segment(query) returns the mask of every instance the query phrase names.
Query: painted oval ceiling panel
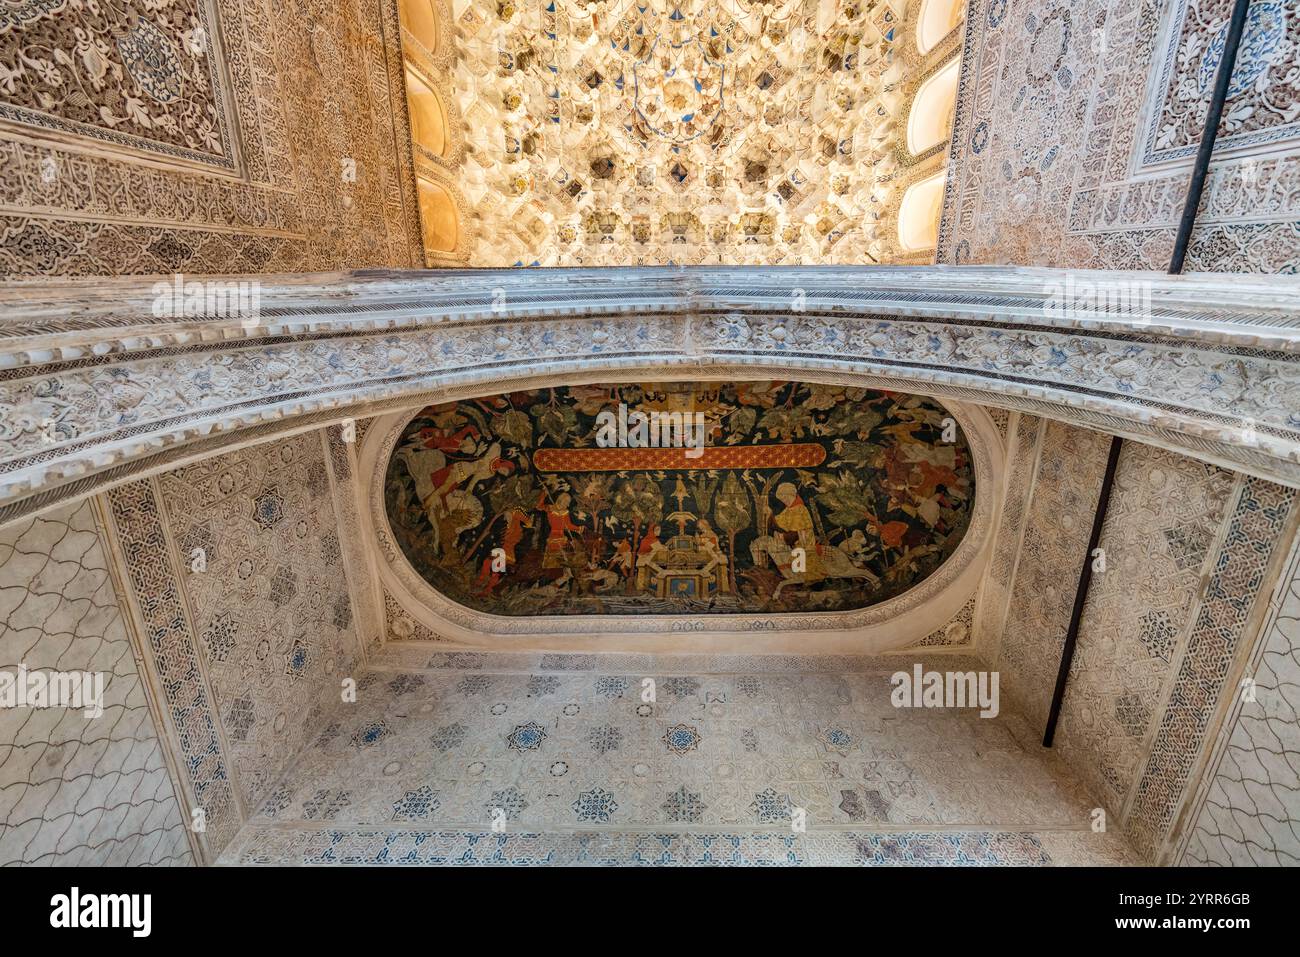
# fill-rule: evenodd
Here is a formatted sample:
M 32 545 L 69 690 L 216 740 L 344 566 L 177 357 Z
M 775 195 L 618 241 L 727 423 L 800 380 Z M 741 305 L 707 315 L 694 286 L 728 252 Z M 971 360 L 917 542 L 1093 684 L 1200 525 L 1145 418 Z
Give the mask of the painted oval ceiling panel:
M 622 384 L 543 388 L 425 407 L 404 426 L 387 467 L 384 498 L 391 531 L 410 564 L 433 588 L 466 607 L 498 615 L 671 614 L 844 611 L 868 607 L 901 594 L 928 577 L 953 553 L 969 525 L 974 501 L 974 471 L 967 441 L 943 406 L 931 398 L 892 392 L 785 381 Z

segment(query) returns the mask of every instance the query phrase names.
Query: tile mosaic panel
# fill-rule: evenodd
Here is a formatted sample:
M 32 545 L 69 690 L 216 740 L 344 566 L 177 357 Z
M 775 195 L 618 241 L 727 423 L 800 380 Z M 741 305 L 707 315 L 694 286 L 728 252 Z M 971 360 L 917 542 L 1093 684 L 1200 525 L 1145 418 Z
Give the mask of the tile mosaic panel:
M 533 656 L 531 671 L 498 671 L 498 654 L 457 656 L 458 668 L 378 669 L 362 673 L 357 703 L 336 708 L 290 770 L 255 810 L 250 824 L 327 822 L 336 827 L 386 827 L 412 824 L 445 830 L 489 829 L 502 816 L 513 830 L 583 827 L 789 828 L 793 809 L 805 809 L 809 827 L 861 824 L 982 829 L 1087 828 L 1090 803 L 1050 758 L 1022 742 L 1015 718 L 982 720 L 972 712 L 915 711 L 902 714 L 890 703 L 889 673 L 802 673 L 793 669 L 732 673 L 607 672 L 603 655 L 591 670 L 542 670 L 547 657 L 562 666 L 586 664 L 584 656 Z M 645 701 L 646 677 L 654 681 L 655 701 Z
M 103 716 L 88 718 L 81 710 L 0 708 L 0 865 L 176 865 L 192 863 L 192 852 L 130 636 L 121 613 L 92 504 L 84 500 L 5 529 L 0 535 L 0 669 L 12 675 L 20 664 L 34 670 L 102 672 L 104 676 Z
M 1062 840 L 1062 832 L 1039 834 L 1020 832 L 912 832 L 876 833 L 833 831 L 786 835 L 736 832 L 671 833 L 511 833 L 323 828 L 304 830 L 249 826 L 223 863 L 247 865 L 530 866 L 707 866 L 742 867 L 841 866 L 1027 866 L 1131 863 L 1121 848 L 1102 839 L 1082 848 Z
M 972 713 L 898 712 L 890 705 L 888 674 L 904 659 L 819 656 L 686 656 L 440 653 L 408 643 L 388 645 L 361 679 L 358 704 L 340 706 L 222 859 L 227 863 L 509 864 L 1030 864 L 1132 861 L 1121 840 L 1089 831 L 1088 802 L 1056 760 L 1028 741 L 1017 717 L 982 720 Z M 655 677 L 655 701 L 643 700 L 644 677 Z M 792 817 L 807 813 L 807 833 L 793 832 Z M 1060 856 L 1047 853 L 1044 842 L 1056 842 Z M 422 655 L 430 667 L 408 665 Z

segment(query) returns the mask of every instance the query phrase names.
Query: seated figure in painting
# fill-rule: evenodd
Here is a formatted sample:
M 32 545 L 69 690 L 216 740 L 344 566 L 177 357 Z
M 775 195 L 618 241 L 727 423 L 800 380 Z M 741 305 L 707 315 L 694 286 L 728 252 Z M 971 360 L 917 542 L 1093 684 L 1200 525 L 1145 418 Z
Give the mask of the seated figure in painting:
M 710 557 L 711 562 L 707 569 L 713 575 L 713 591 L 725 593 L 730 591 L 730 582 L 728 572 L 728 559 L 721 547 L 720 538 L 707 519 L 701 518 L 697 520 L 696 544 Z
M 636 565 L 637 569 L 635 594 L 647 594 L 650 590 L 650 583 L 652 576 L 656 583 L 661 579 L 665 569 L 661 563 L 667 556 L 667 547 L 659 538 L 660 526 L 655 524 L 650 526 L 638 549 Z
M 777 486 L 775 495 L 785 508 L 774 516 L 775 525 L 784 533 L 783 537 L 788 545 L 804 549 L 805 556 L 804 580 L 809 583 L 823 578 L 823 565 L 820 554 L 821 549 L 816 539 L 812 514 L 793 483 L 785 482 Z

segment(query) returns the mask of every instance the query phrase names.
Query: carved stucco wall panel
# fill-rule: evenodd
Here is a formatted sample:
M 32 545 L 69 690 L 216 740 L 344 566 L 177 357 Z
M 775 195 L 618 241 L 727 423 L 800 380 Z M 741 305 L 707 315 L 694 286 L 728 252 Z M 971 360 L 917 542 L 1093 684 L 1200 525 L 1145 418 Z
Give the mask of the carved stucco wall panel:
M 1172 666 L 1190 624 L 1200 586 L 1212 569 L 1206 563 L 1217 555 L 1218 537 L 1235 482 L 1231 473 L 1151 447 L 1130 442 L 1123 451 L 1101 540 L 1107 570 L 1093 577 L 1069 686 L 1069 708 L 1064 710 L 1056 741 L 1063 754 L 1079 756 L 1074 765 L 1113 811 L 1120 809 L 1140 773 L 1153 717 L 1159 714 L 1170 693 Z M 1070 564 L 1081 561 L 1079 548 Z
M 1205 752 L 1223 719 L 1240 673 L 1239 659 L 1250 650 L 1265 611 L 1260 599 L 1270 594 L 1295 526 L 1295 491 L 1245 476 L 1238 483 L 1225 520 L 1222 539 L 1182 655 L 1169 699 L 1155 728 L 1151 752 L 1125 816 L 1125 829 L 1138 851 L 1165 862 L 1170 858 L 1176 827 L 1204 764 Z
M 1105 463 L 1107 439 L 1101 434 L 1049 421 L 1043 437 L 1014 577 L 1010 590 L 1009 607 L 997 651 L 997 666 L 1006 674 L 1001 691 L 1035 728 L 1044 725 L 1074 598 L 1077 573 L 1071 574 L 1086 549 L 1090 524 Z
M 396 5 L 373 0 L 332 3 L 307 0 L 288 18 L 253 0 L 171 0 L 109 8 L 74 2 L 55 13 L 34 8 L 5 34 L 0 60 L 15 72 L 0 101 L 0 272 L 9 275 L 99 275 L 292 271 L 363 265 L 423 264 L 401 77 Z M 19 44 L 34 60 L 14 59 Z
M 127 575 L 131 602 L 151 643 L 146 659 L 165 698 L 173 745 L 195 805 L 204 809 L 208 828 L 201 838 L 204 861 L 214 860 L 297 751 L 319 730 L 323 714 L 340 699 L 341 681 L 353 673 L 361 653 L 333 497 L 325 434 L 318 430 L 222 456 L 112 490 L 109 497 L 117 540 L 117 558 Z
M 1229 693 L 1234 657 L 1250 644 L 1279 555 L 1287 541 L 1294 490 L 1221 470 L 1151 446 L 1130 442 L 1124 447 L 1100 544 L 1105 551 L 1106 572 L 1094 574 L 1054 745 L 1144 857 L 1153 861 L 1167 854 L 1173 827 Z M 1008 702 L 1037 729 L 1044 726 L 1106 458 L 1107 436 L 1048 422 L 1043 438 L 1005 625 L 1000 635 L 984 639 Z M 999 578 L 996 564 L 987 581 Z
M 1168 263 L 1221 46 L 1216 46 L 1231 8 L 1229 0 L 1091 0 L 1045 4 L 1029 0 L 970 0 L 951 162 L 937 262 L 990 262 L 1157 270 Z M 1300 28 L 1281 2 L 1253 3 L 1188 257 L 1186 269 L 1276 273 L 1295 272 L 1300 232 L 1300 125 L 1295 109 L 1295 80 L 1287 71 L 1295 60 Z
M 359 645 L 359 656 L 363 659 L 383 643 L 385 636 L 385 622 L 382 597 L 373 549 L 369 548 L 363 537 L 361 512 L 364 507 L 364 490 L 359 480 L 356 453 L 369 421 L 349 421 L 324 429 L 329 455 L 331 485 L 340 545 L 344 557 L 343 566 L 346 573 L 355 616 L 353 623 Z
M 951 620 L 909 645 L 907 649 L 946 649 L 970 651 L 973 642 L 976 602 L 974 598 L 968 600 Z M 404 609 L 403 605 L 389 593 L 384 592 L 384 609 L 385 613 L 384 634 L 388 642 L 429 642 L 448 643 L 450 639 L 430 628 Z
M 340 680 L 351 673 L 358 652 L 339 525 L 335 516 L 322 433 L 317 431 L 189 466 L 161 476 L 157 486 L 183 573 L 181 582 L 204 657 L 205 670 L 230 750 L 233 774 L 246 808 L 256 805 L 287 762 L 313 732 L 324 703 L 338 696 Z M 195 571 L 195 549 L 202 550 L 205 568 Z
M 1011 413 L 1007 434 L 1005 491 L 999 508 L 992 553 L 980 592 L 973 622 L 973 640 L 977 653 L 991 661 L 996 659 L 1009 609 L 1012 583 L 1015 577 L 1016 565 L 1026 533 L 1028 511 L 1038 464 L 1037 458 L 1045 423 L 1041 418 L 1021 413 Z

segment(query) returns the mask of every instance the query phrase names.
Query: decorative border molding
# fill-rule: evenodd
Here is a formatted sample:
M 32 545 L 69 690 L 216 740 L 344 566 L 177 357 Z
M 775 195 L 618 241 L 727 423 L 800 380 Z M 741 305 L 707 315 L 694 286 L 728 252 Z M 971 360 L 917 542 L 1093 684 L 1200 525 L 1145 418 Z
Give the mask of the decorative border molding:
M 497 390 L 546 376 L 695 378 L 720 374 L 801 379 L 813 374 L 862 376 L 861 384 L 1022 411 L 1120 434 L 1284 484 L 1300 486 L 1300 281 L 1277 278 L 1181 277 L 992 267 L 689 269 L 665 268 L 625 270 L 482 270 L 282 277 L 265 280 L 259 321 L 210 318 L 160 321 L 151 316 L 152 281 L 17 283 L 0 289 L 10 319 L 0 344 L 0 525 L 60 501 L 210 451 L 211 443 L 439 402 L 453 389 Z M 1051 314 L 1052 288 L 1067 281 L 1150 283 L 1151 305 L 1147 312 Z
M 231 776 L 232 768 L 219 719 L 202 665 L 202 656 L 182 590 L 156 482 L 148 480 L 114 490 L 106 499 L 115 563 L 125 571 L 130 602 L 146 646 L 144 660 L 148 683 L 161 691 L 166 718 L 159 726 L 183 763 L 185 775 L 175 780 L 184 811 L 202 808 L 206 830 L 197 836 L 199 862 L 210 864 L 235 835 L 246 818 Z
M 1192 799 L 1205 763 L 1203 753 L 1212 743 L 1232 699 L 1232 680 L 1241 672 L 1240 656 L 1256 635 L 1288 548 L 1284 530 L 1290 526 L 1296 491 L 1249 477 L 1238 482 L 1235 500 L 1183 652 L 1169 698 L 1161 714 L 1147 761 L 1124 813 L 1124 827 L 1135 848 L 1150 859 L 1166 862 L 1178 837 L 1173 831 L 1186 802 Z

